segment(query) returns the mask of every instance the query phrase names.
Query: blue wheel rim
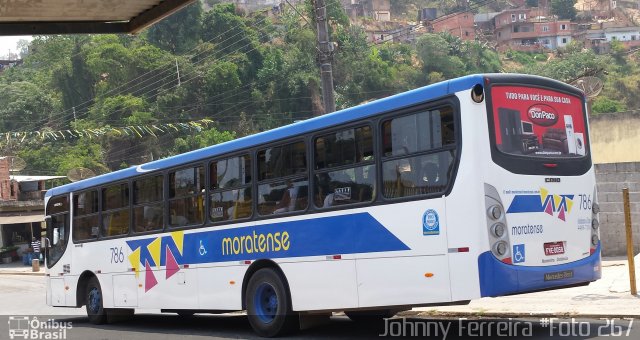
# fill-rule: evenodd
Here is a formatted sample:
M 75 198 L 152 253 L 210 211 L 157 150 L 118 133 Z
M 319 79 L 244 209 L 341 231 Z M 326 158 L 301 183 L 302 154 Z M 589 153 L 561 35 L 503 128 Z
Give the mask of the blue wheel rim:
M 275 318 L 277 314 L 278 306 L 278 298 L 275 290 L 273 286 L 267 283 L 261 283 L 256 290 L 254 297 L 255 312 L 257 317 L 264 323 L 268 323 L 272 322 Z
M 91 312 L 95 314 L 99 312 L 101 305 L 101 294 L 97 287 L 93 287 L 90 291 L 89 293 L 88 306 Z

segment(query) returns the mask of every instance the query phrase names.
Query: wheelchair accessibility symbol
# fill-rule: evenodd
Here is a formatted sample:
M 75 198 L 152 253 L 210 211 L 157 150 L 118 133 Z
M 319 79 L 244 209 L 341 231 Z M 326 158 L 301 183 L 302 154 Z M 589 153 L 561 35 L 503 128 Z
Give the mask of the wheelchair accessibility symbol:
M 204 241 L 200 240 L 199 252 L 200 256 L 203 256 L 207 254 L 207 251 L 203 244 L 203 242 Z
M 524 244 L 520 244 L 518 245 L 514 245 L 513 248 L 513 263 L 520 263 L 525 262 L 525 246 Z

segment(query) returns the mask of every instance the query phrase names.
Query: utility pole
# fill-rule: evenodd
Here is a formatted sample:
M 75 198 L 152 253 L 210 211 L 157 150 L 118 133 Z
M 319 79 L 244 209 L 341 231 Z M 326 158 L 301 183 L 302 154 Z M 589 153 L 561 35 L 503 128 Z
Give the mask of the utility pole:
M 176 57 L 175 62 L 177 75 L 178 85 L 176 86 L 181 86 L 181 82 L 179 69 L 178 62 L 177 58 Z
M 335 111 L 335 102 L 333 90 L 332 62 L 333 58 L 333 46 L 329 38 L 326 7 L 325 0 L 315 0 L 315 8 L 317 27 L 317 34 L 319 51 L 318 55 L 318 59 L 321 75 L 322 90 L 324 107 L 325 114 Z

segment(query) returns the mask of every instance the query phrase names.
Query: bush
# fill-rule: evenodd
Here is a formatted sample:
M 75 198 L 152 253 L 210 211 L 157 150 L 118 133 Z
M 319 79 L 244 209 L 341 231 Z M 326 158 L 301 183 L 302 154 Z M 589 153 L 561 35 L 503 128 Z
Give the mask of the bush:
M 609 113 L 620 112 L 626 110 L 626 108 L 624 104 L 616 100 L 611 99 L 607 97 L 600 97 L 595 99 L 591 107 L 591 111 L 593 114 L 602 113 Z

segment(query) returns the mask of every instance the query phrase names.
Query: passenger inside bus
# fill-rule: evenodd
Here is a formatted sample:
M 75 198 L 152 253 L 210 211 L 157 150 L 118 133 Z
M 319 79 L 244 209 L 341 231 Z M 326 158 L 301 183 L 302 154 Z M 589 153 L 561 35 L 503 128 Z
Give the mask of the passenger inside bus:
M 297 187 L 296 189 L 290 181 L 286 181 L 286 188 L 283 192 L 282 198 L 276 202 L 275 210 L 273 212 L 274 214 L 286 212 L 290 211 L 292 207 L 292 200 L 294 203 L 297 196 Z

